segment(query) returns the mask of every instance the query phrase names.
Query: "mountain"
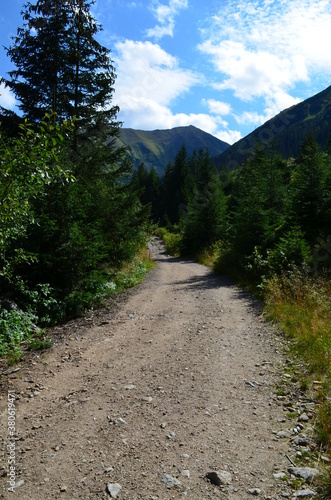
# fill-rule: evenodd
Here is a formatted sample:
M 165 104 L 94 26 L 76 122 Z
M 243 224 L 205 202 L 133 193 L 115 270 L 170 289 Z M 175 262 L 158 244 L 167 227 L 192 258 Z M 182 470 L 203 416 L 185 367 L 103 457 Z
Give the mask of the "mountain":
M 331 130 L 331 86 L 325 90 L 302 102 L 283 111 L 248 135 L 227 149 L 215 158 L 215 163 L 218 168 L 226 168 L 231 171 L 244 162 L 250 155 L 256 142 L 259 142 L 267 147 L 271 146 L 280 153 L 285 158 L 296 157 L 303 139 L 309 132 L 313 132 L 320 145 L 324 148 Z
M 198 151 L 200 148 L 207 149 L 211 156 L 217 156 L 228 148 L 228 144 L 205 132 L 193 126 L 188 126 L 184 127 L 178 127 L 167 130 L 158 130 L 150 131 L 136 130 L 129 128 L 122 128 L 120 131 L 120 145 L 128 146 L 130 155 L 136 168 L 143 162 L 146 168 L 154 166 L 158 174 L 162 176 L 168 163 L 174 160 L 181 147 L 185 144 L 188 155 L 192 154 L 194 150 Z

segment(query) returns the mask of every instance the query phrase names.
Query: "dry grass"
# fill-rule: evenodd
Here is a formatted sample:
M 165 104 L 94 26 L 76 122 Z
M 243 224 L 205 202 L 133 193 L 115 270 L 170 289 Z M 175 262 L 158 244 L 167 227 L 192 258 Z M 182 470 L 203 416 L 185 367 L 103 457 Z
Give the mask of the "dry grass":
M 316 275 L 312 276 L 303 274 L 297 271 L 291 273 L 275 276 L 265 284 L 266 309 L 269 316 L 278 322 L 284 332 L 291 340 L 292 347 L 304 360 L 309 372 L 309 384 L 317 380 L 321 382 L 320 388 L 317 395 L 319 406 L 319 422 L 318 431 L 321 442 L 331 453 L 331 282 L 329 276 Z

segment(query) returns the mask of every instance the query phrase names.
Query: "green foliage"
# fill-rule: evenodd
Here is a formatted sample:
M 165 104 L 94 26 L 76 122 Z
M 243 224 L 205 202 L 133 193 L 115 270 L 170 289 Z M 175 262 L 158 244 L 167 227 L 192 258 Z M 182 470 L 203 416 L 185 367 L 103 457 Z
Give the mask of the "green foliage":
M 153 222 L 158 222 L 161 217 L 161 207 L 160 203 L 161 189 L 161 182 L 155 171 L 154 167 L 151 168 L 149 173 L 142 162 L 137 171 L 134 172 L 132 182 L 135 187 L 140 194 L 140 200 L 143 206 L 148 206 L 150 209 L 150 217 Z
M 289 271 L 297 266 L 301 266 L 308 269 L 312 259 L 311 249 L 306 241 L 302 232 L 299 228 L 293 228 L 285 233 L 272 248 L 265 251 L 265 255 L 261 254 L 260 249 L 255 247 L 252 255 L 248 256 L 245 270 L 252 276 L 256 282 L 275 273 L 279 274 L 284 271 Z
M 187 205 L 186 191 L 188 178 L 188 161 L 186 148 L 184 144 L 176 156 L 174 163 L 169 163 L 166 169 L 163 181 L 163 194 L 164 192 L 163 200 L 164 220 L 168 221 L 172 224 L 178 224 L 180 217 Z
M 268 316 L 279 324 L 282 330 L 291 340 L 290 346 L 294 354 L 300 356 L 304 361 L 308 369 L 308 374 L 309 379 L 304 381 L 304 387 L 306 390 L 313 380 L 321 380 L 318 396 L 318 411 L 317 432 L 322 445 L 331 452 L 331 411 L 330 398 L 331 376 L 331 284 L 330 275 L 317 274 L 309 275 L 297 268 L 289 272 L 275 275 L 264 282 L 263 286 L 266 305 L 266 312 Z
M 142 260 L 138 257 L 139 258 L 134 259 L 132 263 L 128 266 L 120 271 L 115 275 L 114 280 L 116 284 L 117 290 L 121 290 L 133 287 L 142 282 L 145 275 L 153 266 L 151 262 L 146 259 Z
M 196 173 L 191 182 L 195 184 L 185 213 L 182 217 L 183 233 L 183 249 L 188 253 L 193 254 L 205 247 L 210 246 L 217 241 L 221 239 L 225 239 L 227 235 L 227 213 L 226 200 L 222 188 L 220 179 L 212 163 L 208 153 L 200 151 L 199 155 L 196 159 Z
M 50 348 L 53 344 L 51 338 L 47 337 L 42 333 L 38 333 L 40 334 L 36 334 L 28 340 L 27 345 L 27 349 L 31 351 L 35 351 L 42 350 Z
M 179 257 L 182 251 L 183 243 L 183 235 L 179 227 L 175 225 L 169 229 L 161 227 L 156 230 L 156 234 L 162 239 L 165 245 L 167 252 L 171 255 L 175 257 Z
M 250 159 L 243 167 L 237 177 L 236 200 L 232 216 L 232 239 L 237 252 L 244 256 L 252 255 L 254 247 L 259 247 L 263 250 L 275 241 L 278 233 L 283 224 L 283 214 L 285 199 L 285 166 L 279 157 L 272 152 L 266 153 L 260 145 L 256 145 L 254 153 Z
M 321 481 L 320 480 L 321 485 L 319 489 L 320 489 L 320 491 L 316 497 L 317 500 L 329 500 L 331 497 L 331 470 L 329 466 L 329 469 L 325 471 Z
M 181 253 L 182 247 L 182 238 L 183 238 L 181 233 L 174 233 L 166 232 L 163 237 L 163 241 L 164 241 L 167 252 L 175 257 L 179 257 Z
M 24 312 L 20 310 L 12 310 L 8 311 L 5 309 L 0 309 L 0 354 L 1 356 L 9 352 L 19 348 L 22 342 L 30 338 L 33 334 L 35 330 L 35 322 L 37 318 L 33 314 Z
M 285 235 L 281 237 L 276 245 L 269 251 L 268 260 L 268 266 L 271 272 L 279 273 L 284 270 L 289 270 L 294 266 L 307 266 L 311 260 L 311 250 L 301 230 L 295 227 L 285 233 Z
M 319 418 L 317 427 L 317 431 L 319 438 L 320 442 L 325 446 L 327 446 L 330 450 L 331 442 L 331 401 L 323 399 L 319 407 Z M 330 493 L 331 491 L 331 481 L 330 483 Z
M 7 54 L 16 68 L 9 72 L 10 78 L 6 82 L 18 98 L 21 111 L 32 122 L 41 120 L 46 112 L 55 112 L 61 120 L 76 117 L 78 121 L 77 128 L 85 129 L 101 119 L 112 120 L 118 109 L 107 105 L 111 100 L 115 78 L 114 69 L 110 56 L 110 51 L 97 42 L 96 35 L 101 29 L 91 13 L 92 0 L 74 0 L 58 1 L 39 0 L 34 4 L 30 2 L 23 6 L 23 26 L 17 30 L 17 35 L 13 37 L 13 45 L 7 49 Z
M 66 122 L 61 125 L 54 125 L 52 116 L 47 115 L 45 119 L 36 130 L 26 122 L 21 127 L 21 132 L 18 138 L 8 139 L 0 137 L 0 278 L 2 282 L 12 280 L 18 265 L 31 263 L 37 260 L 37 256 L 23 247 L 22 240 L 27 237 L 28 230 L 31 225 L 36 224 L 35 213 L 33 207 L 36 199 L 41 199 L 45 196 L 47 187 L 55 184 L 63 185 L 74 179 L 68 170 L 62 167 L 60 162 L 64 139 L 70 129 L 70 125 Z
M 36 322 L 42 327 L 50 326 L 54 324 L 59 323 L 65 320 L 66 316 L 65 304 L 57 298 L 58 294 L 48 283 L 38 283 L 34 289 L 28 289 L 23 281 L 17 279 L 15 282 L 15 290 L 20 300 L 20 303 L 24 309 L 28 311 L 36 317 Z
M 313 134 L 309 134 L 302 143 L 300 154 L 296 162 L 291 184 L 292 198 L 291 196 L 292 219 L 299 225 L 309 241 L 313 241 L 318 236 L 324 219 L 323 214 L 326 198 L 331 195 L 324 190 L 326 173 L 325 162 L 325 156 L 320 150 L 320 148 Z
M 40 121 L 46 109 L 56 111 L 49 119 L 33 126 L 25 124 L 25 135 L 12 140 L 4 149 L 7 154 L 3 176 L 10 190 L 4 182 L 0 185 L 5 197 L 0 213 L 7 224 L 1 227 L 4 243 L 0 249 L 2 260 L 2 291 L 14 294 L 18 303 L 24 310 L 33 311 L 42 326 L 65 320 L 67 316 L 89 308 L 107 295 L 107 279 L 104 275 L 104 266 L 109 266 L 116 272 L 132 259 L 146 239 L 148 211 L 141 205 L 137 189 L 131 181 L 131 164 L 123 148 L 117 148 L 116 138 L 119 132 L 119 123 L 115 120 L 118 108 L 110 105 L 115 77 L 109 50 L 101 46 L 96 39 L 99 27 L 90 11 L 93 2 L 89 0 L 58 2 L 42 0 L 35 4 L 29 3 L 23 9 L 23 27 L 19 29 L 8 54 L 16 66 L 7 82 L 18 97 L 23 113 L 34 121 Z M 75 126 L 70 137 L 66 127 L 56 124 L 62 117 L 75 119 Z

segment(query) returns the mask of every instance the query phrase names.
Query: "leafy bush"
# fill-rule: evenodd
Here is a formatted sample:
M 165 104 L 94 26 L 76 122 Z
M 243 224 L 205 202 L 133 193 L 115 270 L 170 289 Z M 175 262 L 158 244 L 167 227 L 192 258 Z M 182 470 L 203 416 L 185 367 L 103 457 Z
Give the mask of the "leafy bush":
M 76 289 L 70 292 L 65 299 L 66 313 L 69 317 L 75 316 L 91 310 L 98 305 L 104 300 L 117 291 L 116 283 L 112 280 L 112 275 L 100 270 L 91 271 L 88 276 L 81 280 Z
M 27 340 L 32 336 L 36 329 L 35 324 L 36 318 L 33 314 L 24 312 L 20 310 L 12 310 L 8 311 L 4 309 L 0 309 L 0 356 L 7 354 L 10 350 L 14 350 L 20 346 L 22 342 Z
M 36 333 L 33 337 L 29 338 L 27 342 L 27 349 L 33 351 L 46 349 L 52 346 L 52 341 L 49 337 L 44 335 L 44 333 L 41 329 L 40 331 Z
M 243 272 L 242 255 L 237 253 L 233 247 L 227 242 L 219 242 L 217 250 L 218 255 L 213 264 L 213 269 L 218 273 L 224 275 L 241 283 L 243 279 Z
M 298 266 L 306 266 L 311 260 L 311 251 L 309 245 L 305 240 L 302 231 L 298 228 L 294 228 L 286 233 L 279 240 L 275 246 L 264 251 L 256 245 L 252 254 L 246 258 L 246 263 L 244 267 L 249 276 L 256 281 L 270 277 L 275 273 L 278 274 L 284 271 L 288 271 Z
M 79 315 L 91 310 L 102 303 L 106 299 L 115 293 L 130 287 L 134 286 L 142 281 L 145 275 L 151 268 L 154 265 L 142 248 L 137 256 L 129 263 L 128 263 L 119 270 L 99 270 L 91 272 L 89 276 L 80 282 L 79 286 L 73 291 L 69 293 L 65 300 L 67 315 L 72 317 Z
M 150 261 L 146 260 L 141 260 L 137 258 L 129 265 L 121 271 L 117 273 L 114 279 L 116 284 L 117 290 L 121 290 L 125 289 L 130 288 L 142 282 L 145 275 L 151 268 L 154 264 Z
M 65 320 L 66 314 L 64 302 L 57 298 L 58 293 L 47 283 L 43 283 L 37 284 L 33 290 L 29 289 L 22 280 L 16 280 L 16 291 L 20 300 L 20 303 L 25 310 L 36 316 L 36 321 L 40 327 L 44 327 L 53 325 Z
M 167 252 L 175 257 L 179 257 L 183 248 L 183 235 L 177 225 L 173 225 L 175 226 L 171 226 L 171 229 L 162 228 L 158 228 L 156 232 L 157 235 L 162 238 L 163 241 L 166 248 Z
M 294 228 L 289 231 L 282 237 L 272 250 L 269 251 L 268 256 L 268 265 L 271 271 L 279 273 L 283 270 L 288 270 L 294 265 L 298 266 L 308 263 L 311 259 L 311 252 L 310 247 L 306 241 L 302 232 L 299 228 Z

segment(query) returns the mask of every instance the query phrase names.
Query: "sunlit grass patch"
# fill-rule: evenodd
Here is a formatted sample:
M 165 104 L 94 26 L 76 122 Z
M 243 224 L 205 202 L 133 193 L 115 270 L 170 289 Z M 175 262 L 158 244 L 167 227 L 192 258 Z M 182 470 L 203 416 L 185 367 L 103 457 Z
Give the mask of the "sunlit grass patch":
M 329 276 L 317 275 L 306 275 L 297 271 L 292 272 L 271 278 L 264 285 L 267 313 L 270 318 L 277 321 L 286 335 L 290 339 L 289 343 L 294 352 L 300 355 L 308 369 L 311 386 L 314 380 L 321 381 L 317 393 L 317 401 L 319 409 L 318 435 L 322 444 L 331 452 L 331 284 Z

